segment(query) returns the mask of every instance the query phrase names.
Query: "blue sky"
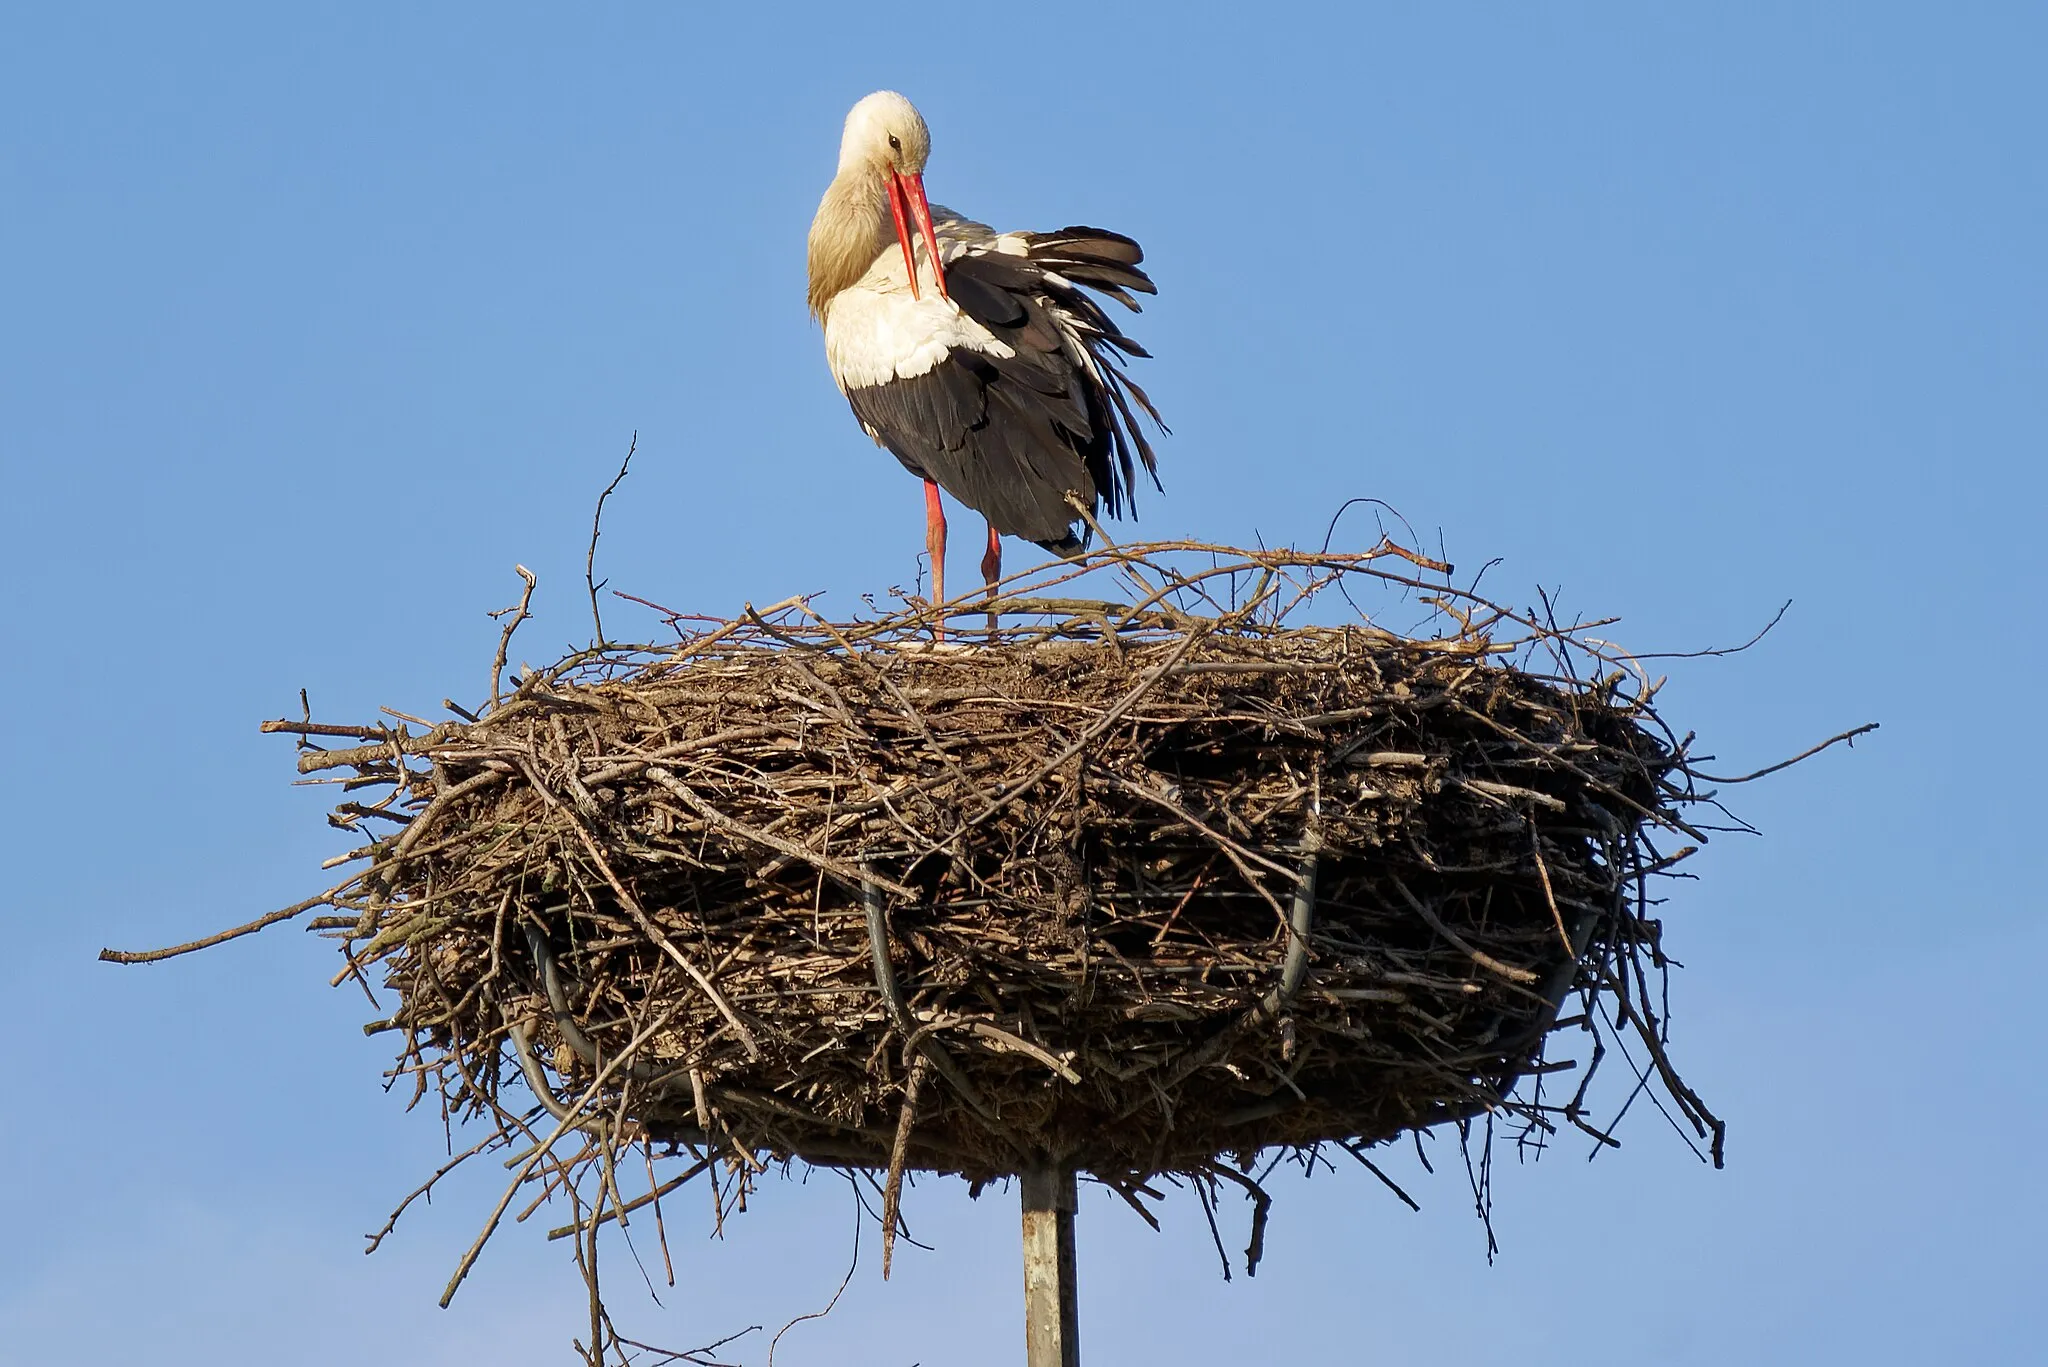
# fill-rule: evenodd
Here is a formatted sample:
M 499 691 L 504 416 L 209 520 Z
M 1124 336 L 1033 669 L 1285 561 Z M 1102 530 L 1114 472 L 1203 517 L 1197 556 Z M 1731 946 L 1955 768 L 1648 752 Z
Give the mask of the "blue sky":
M 1573 1144 L 1498 1177 L 1501 1258 L 1489 1269 L 1460 1175 L 1393 1166 L 1425 1205 L 1411 1215 L 1359 1171 L 1283 1183 L 1261 1275 L 1222 1286 L 1192 1202 L 1156 1236 L 1098 1192 L 1082 1212 L 1083 1331 L 1091 1360 L 1545 1363 L 2035 1361 L 2040 1350 L 2040 965 L 2047 960 L 2030 749 L 2042 701 L 2041 459 L 2048 450 L 2048 101 L 2040 75 L 2048 22 L 2035 6 L 1042 5 L 1013 7 L 65 4 L 0 14 L 0 751 L 0 927 L 14 1069 L 0 1124 L 0 1358 L 73 1363 L 557 1360 L 580 1322 L 567 1256 L 523 1226 L 501 1235 L 450 1312 L 432 1302 L 496 1192 L 480 1170 L 364 1259 L 360 1239 L 437 1159 L 439 1128 L 382 1095 L 362 998 L 325 988 L 332 951 L 290 928 L 149 970 L 94 964 L 98 947 L 178 941 L 305 896 L 339 840 L 260 721 L 310 687 L 318 713 L 351 720 L 479 693 L 517 560 L 541 575 L 533 658 L 585 637 L 580 578 L 590 505 L 635 430 L 641 455 L 608 512 L 603 564 L 617 586 L 704 612 L 823 589 L 827 606 L 911 580 L 922 538 L 917 486 L 853 428 L 803 307 L 802 242 L 848 105 L 874 87 L 908 92 L 934 128 L 933 198 L 1005 227 L 1098 223 L 1140 238 L 1163 293 L 1133 327 L 1158 357 L 1139 373 L 1174 425 L 1142 533 L 1318 541 L 1343 498 L 1383 497 L 1504 592 L 1625 616 L 1614 636 L 1647 651 L 1738 641 L 1792 598 L 1784 625 L 1748 656 L 1674 664 L 1667 714 L 1743 769 L 1865 719 L 1884 730 L 1738 796 L 1765 838 L 1717 840 L 1668 909 L 1680 1064 L 1731 1126 L 1728 1170 L 1707 1171 L 1646 1111 L 1596 1163 Z M 792 1330 L 777 1361 L 894 1364 L 1019 1360 L 1014 1204 L 928 1183 L 908 1207 L 921 1239 L 884 1285 L 870 1256 L 833 1317 Z M 816 1308 L 843 1275 L 852 1208 L 837 1178 L 770 1186 L 720 1246 L 686 1233 L 666 1310 L 642 1301 L 622 1247 L 607 1264 L 628 1327 L 689 1344 Z

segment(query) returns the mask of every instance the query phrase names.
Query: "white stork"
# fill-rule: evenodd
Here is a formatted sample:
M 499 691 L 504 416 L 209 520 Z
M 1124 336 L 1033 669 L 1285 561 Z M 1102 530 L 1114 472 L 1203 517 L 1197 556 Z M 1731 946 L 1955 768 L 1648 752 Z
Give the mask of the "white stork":
M 1118 355 L 1147 356 L 1080 287 L 1087 286 L 1138 310 L 1128 291 L 1155 293 L 1136 241 L 1090 227 L 1002 234 L 927 201 L 923 185 L 930 136 L 920 112 L 902 95 L 882 90 L 859 100 L 845 121 L 836 175 L 808 232 L 809 305 L 823 326 L 829 368 L 866 433 L 924 482 L 934 605 L 943 603 L 946 526 L 939 490 L 985 515 L 989 530 L 982 571 L 990 590 L 1001 575 L 1000 535 L 1021 537 L 1063 555 L 1080 551 L 1078 506 L 1117 515 L 1134 508 L 1134 449 L 1157 488 L 1155 455 L 1136 422 L 1132 402 L 1159 425 L 1149 398 L 1120 371 Z

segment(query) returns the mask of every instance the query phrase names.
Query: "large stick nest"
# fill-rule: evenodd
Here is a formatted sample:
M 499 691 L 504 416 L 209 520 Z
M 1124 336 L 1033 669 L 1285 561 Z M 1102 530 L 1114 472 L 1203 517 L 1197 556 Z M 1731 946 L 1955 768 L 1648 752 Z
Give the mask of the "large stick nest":
M 1004 594 L 999 625 L 935 643 L 927 609 L 834 625 L 795 601 L 652 648 L 601 647 L 526 676 L 476 717 L 427 729 L 274 723 L 275 729 L 365 741 L 301 754 L 300 770 L 390 788 L 376 806 L 345 802 L 342 821 L 396 820 L 399 828 L 358 851 L 368 867 L 326 898 L 354 973 L 381 972 L 408 1068 L 469 1108 L 505 1116 L 503 1086 L 518 1077 L 559 1117 L 595 1117 L 643 1137 L 774 1159 L 948 1171 L 979 1181 L 1055 1161 L 1131 1184 L 1275 1145 L 1374 1144 L 1401 1132 L 1510 1107 L 1570 994 L 1613 995 L 1667 1089 L 1704 1133 L 1718 1126 L 1669 1070 L 1645 998 L 1661 959 L 1641 877 L 1664 864 L 1652 834 L 1685 831 L 1683 758 L 1635 674 L 1571 632 L 1446 592 L 1384 546 L 1368 556 L 1236 552 L 1198 571 L 1145 552 L 1120 552 L 1130 603 L 1046 598 L 1043 584 Z M 1354 580 L 1433 594 L 1435 638 L 1300 621 L 1319 589 Z
M 1267 1202 L 1250 1159 L 1264 1149 L 1308 1163 L 1333 1142 L 1373 1169 L 1369 1147 L 1449 1121 L 1482 1146 L 1472 1177 L 1483 1215 L 1496 1117 L 1540 1147 L 1565 1124 L 1614 1143 L 1585 1110 L 1589 1084 L 1614 1045 L 1652 1098 L 1720 1160 L 1722 1128 L 1666 1057 L 1662 952 L 1652 883 L 1706 840 L 1686 810 L 1713 801 L 1691 754 L 1653 709 L 1658 684 L 1586 623 L 1510 609 L 1448 584 L 1449 568 L 1385 542 L 1363 555 L 1247 550 L 1183 543 L 1109 549 L 1016 577 L 973 608 L 922 602 L 835 624 L 798 598 L 724 622 L 668 614 L 672 644 L 599 644 L 501 685 L 535 586 L 506 611 L 486 705 L 451 722 L 265 723 L 300 738 L 303 781 L 341 785 L 332 824 L 374 837 L 335 861 L 353 871 L 306 901 L 189 944 L 104 959 L 162 960 L 303 915 L 342 945 L 345 978 L 397 1005 L 365 1029 L 400 1039 L 393 1076 L 479 1138 L 400 1203 L 373 1249 L 412 1201 L 474 1155 L 510 1149 L 511 1182 L 442 1296 L 446 1305 L 524 1185 L 541 1188 L 519 1218 L 564 1195 L 592 1303 L 594 1345 L 611 1333 L 596 1287 L 597 1231 L 677 1188 L 708 1172 L 719 1218 L 773 1160 L 854 1168 L 883 1191 L 884 1270 L 906 1170 L 958 1173 L 975 1183 L 1048 1166 L 1085 1169 L 1144 1213 L 1153 1178 L 1190 1179 L 1206 1208 L 1226 1178 L 1255 1201 L 1250 1264 L 1257 1262 Z M 1545 1084 L 1577 1062 L 1545 1054 L 1564 1030 L 1592 1047 L 1568 1094 Z M 627 1199 L 619 1160 L 642 1148 L 647 1189 Z M 1120 601 L 1068 596 L 1109 575 Z

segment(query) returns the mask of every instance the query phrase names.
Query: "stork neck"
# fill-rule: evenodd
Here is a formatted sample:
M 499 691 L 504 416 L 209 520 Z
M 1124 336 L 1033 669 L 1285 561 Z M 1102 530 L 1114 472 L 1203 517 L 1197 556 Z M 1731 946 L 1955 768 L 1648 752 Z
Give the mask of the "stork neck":
M 811 311 L 822 320 L 830 299 L 859 280 L 893 241 L 894 231 L 883 178 L 869 164 L 843 167 L 826 191 L 810 229 L 808 244 L 809 285 L 808 296 Z

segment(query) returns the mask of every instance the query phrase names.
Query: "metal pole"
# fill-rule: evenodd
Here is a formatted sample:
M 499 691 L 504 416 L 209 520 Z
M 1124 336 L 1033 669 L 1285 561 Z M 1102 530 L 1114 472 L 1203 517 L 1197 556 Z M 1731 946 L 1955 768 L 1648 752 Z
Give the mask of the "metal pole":
M 1026 1315 L 1027 1367 L 1079 1367 L 1075 1225 L 1077 1202 L 1076 1173 L 1070 1166 L 1027 1169 L 1021 1174 L 1023 1251 Z

